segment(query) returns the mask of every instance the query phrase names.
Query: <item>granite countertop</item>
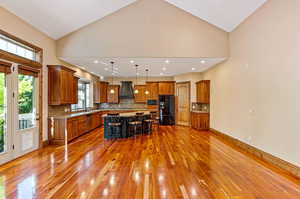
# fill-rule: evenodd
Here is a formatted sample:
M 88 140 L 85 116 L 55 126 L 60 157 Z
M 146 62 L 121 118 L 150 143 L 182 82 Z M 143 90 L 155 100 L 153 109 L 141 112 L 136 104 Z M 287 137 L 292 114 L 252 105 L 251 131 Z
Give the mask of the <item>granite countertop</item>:
M 61 115 L 53 115 L 49 116 L 49 118 L 60 119 L 64 119 L 71 118 L 84 115 L 92 114 L 97 112 L 114 111 L 132 111 L 130 110 L 135 111 L 145 111 L 149 109 L 97 109 L 95 110 L 88 111 L 82 112 L 72 113 Z
M 124 113 L 120 113 L 118 117 L 132 117 L 137 115 L 135 114 L 142 111 L 138 111 L 136 112 Z M 144 115 L 150 115 L 150 111 L 144 111 Z M 106 114 L 102 115 L 102 117 L 109 117 L 107 116 L 109 115 Z
M 207 111 L 203 111 L 191 110 L 192 113 L 210 113 Z

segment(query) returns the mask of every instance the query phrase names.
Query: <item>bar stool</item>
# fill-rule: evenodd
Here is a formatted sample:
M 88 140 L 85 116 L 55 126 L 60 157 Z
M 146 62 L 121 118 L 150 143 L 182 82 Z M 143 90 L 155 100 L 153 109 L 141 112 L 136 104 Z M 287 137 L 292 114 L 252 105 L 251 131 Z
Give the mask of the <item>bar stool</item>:
M 154 121 L 153 119 L 145 119 L 147 120 L 143 120 L 143 133 L 147 132 L 148 134 L 152 133 L 152 125 Z
M 120 138 L 121 136 L 121 124 L 120 120 L 119 113 L 109 113 L 106 115 L 110 116 L 110 123 L 109 121 L 108 126 L 110 129 L 110 135 L 109 133 L 110 138 Z
M 145 114 L 143 113 L 136 113 L 136 118 L 135 116 L 134 121 L 132 121 L 128 122 L 128 126 L 129 130 L 128 129 L 129 136 L 133 136 L 134 134 L 134 136 L 138 134 L 141 134 L 143 131 L 143 123 L 141 117 Z
M 157 130 L 159 130 L 160 125 L 159 121 L 160 119 L 158 115 L 157 116 L 157 111 L 152 111 L 150 112 L 151 118 L 153 121 L 152 125 L 153 124 L 155 124 L 151 126 L 157 125 L 155 126 L 157 126 Z

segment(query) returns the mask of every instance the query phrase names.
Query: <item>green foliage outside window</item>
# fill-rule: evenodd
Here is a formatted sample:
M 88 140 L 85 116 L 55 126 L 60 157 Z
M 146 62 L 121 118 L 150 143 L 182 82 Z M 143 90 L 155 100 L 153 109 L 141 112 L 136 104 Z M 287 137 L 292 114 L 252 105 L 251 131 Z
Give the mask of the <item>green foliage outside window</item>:
M 33 95 L 34 81 L 34 77 L 25 75 L 18 75 L 19 81 L 19 95 L 18 100 L 19 114 L 21 114 L 32 113 L 33 107 Z M 4 73 L 0 73 L 0 152 L 4 152 L 5 132 L 5 105 L 5 97 L 6 93 L 5 88 L 6 86 L 5 75 Z
M 18 97 L 19 114 L 21 114 L 32 113 L 33 103 L 33 93 L 34 81 L 34 77 L 32 76 L 24 75 L 20 75 L 18 76 L 19 80 L 19 99 Z

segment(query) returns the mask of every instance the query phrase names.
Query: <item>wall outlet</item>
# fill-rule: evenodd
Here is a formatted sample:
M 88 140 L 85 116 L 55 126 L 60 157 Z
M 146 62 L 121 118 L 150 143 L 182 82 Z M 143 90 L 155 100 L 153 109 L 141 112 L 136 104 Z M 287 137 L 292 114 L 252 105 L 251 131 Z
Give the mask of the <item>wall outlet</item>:
M 247 139 L 248 142 L 251 142 L 252 140 L 252 136 L 248 136 Z

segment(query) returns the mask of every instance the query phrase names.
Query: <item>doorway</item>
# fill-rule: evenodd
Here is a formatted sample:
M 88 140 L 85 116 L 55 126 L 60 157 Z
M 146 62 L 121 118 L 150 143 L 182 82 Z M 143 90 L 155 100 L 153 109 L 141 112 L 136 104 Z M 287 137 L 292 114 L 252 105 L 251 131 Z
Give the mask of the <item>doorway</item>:
M 9 63 L 0 61 L 0 164 L 2 164 L 39 148 L 39 144 L 39 90 L 39 71 L 31 68 L 13 63 Z
M 177 115 L 177 125 L 190 126 L 190 82 L 178 82 L 180 83 L 176 83 L 176 87 L 177 105 L 176 109 Z

